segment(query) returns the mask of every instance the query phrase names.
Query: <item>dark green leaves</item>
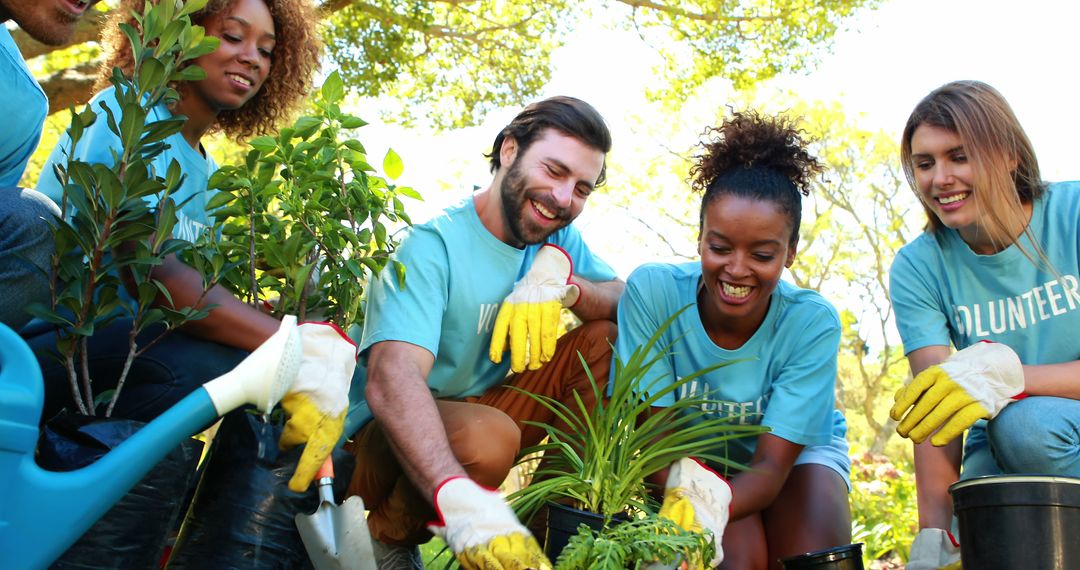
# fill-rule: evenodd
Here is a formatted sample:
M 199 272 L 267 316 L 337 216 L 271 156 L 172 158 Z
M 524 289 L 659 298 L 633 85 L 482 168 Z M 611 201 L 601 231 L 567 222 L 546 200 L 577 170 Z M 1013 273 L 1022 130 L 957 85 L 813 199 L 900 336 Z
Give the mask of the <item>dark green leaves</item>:
M 384 270 L 396 245 L 391 230 L 410 223 L 399 195 L 419 199 L 419 194 L 410 188 L 399 190 L 374 172 L 366 158 L 364 144 L 343 134 L 367 123 L 342 111 L 339 104 L 345 96 L 344 84 L 334 72 L 326 80 L 314 105 L 316 109 L 276 135 L 253 138 L 244 164 L 222 168 L 210 183 L 221 192 L 209 202 L 223 239 L 215 249 L 233 262 L 221 275 L 221 283 L 252 303 L 267 299 L 276 299 L 275 314 L 314 314 L 345 327 L 361 322 L 363 293 L 372 276 Z M 404 173 L 403 161 L 391 150 L 382 161 L 387 178 L 395 179 Z M 404 282 L 405 266 L 395 262 L 392 275 Z

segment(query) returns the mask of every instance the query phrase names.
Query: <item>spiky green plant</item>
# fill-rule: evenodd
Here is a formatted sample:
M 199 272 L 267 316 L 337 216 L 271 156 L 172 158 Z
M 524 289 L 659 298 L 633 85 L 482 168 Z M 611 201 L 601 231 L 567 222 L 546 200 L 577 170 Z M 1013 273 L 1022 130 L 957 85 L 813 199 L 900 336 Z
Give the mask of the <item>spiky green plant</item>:
M 678 397 L 681 387 L 706 374 L 735 362 L 731 361 L 717 364 L 671 382 L 659 373 L 650 374 L 653 365 L 671 354 L 672 347 L 679 339 L 656 350 L 665 331 L 688 305 L 665 321 L 645 344 L 639 347 L 625 360 L 615 354 L 615 369 L 607 398 L 582 357 L 596 403 L 591 410 L 576 393 L 574 402 L 567 404 L 546 396 L 518 390 L 537 400 L 569 428 L 562 430 L 550 424 L 532 423 L 546 430 L 548 441 L 524 450 L 523 458 L 542 451 L 543 457 L 530 485 L 510 495 L 509 499 L 520 516 L 527 519 L 548 501 L 570 501 L 574 507 L 599 514 L 609 521 L 614 514 L 638 511 L 655 514 L 656 506 L 646 487 L 646 477 L 685 457 L 692 456 L 737 469 L 745 467 L 728 459 L 722 452 L 729 440 L 741 437 L 753 437 L 768 430 L 764 426 L 738 424 L 739 416 L 717 417 L 704 410 L 715 409 L 716 401 L 698 393 Z M 665 408 L 657 405 L 667 395 L 676 395 L 675 402 Z

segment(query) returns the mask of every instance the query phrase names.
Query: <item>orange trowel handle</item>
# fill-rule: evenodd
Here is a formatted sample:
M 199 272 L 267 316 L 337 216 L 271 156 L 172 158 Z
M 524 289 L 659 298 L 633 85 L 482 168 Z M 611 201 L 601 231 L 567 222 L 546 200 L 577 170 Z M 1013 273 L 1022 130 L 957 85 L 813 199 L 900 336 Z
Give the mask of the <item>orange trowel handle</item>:
M 334 469 L 333 464 L 332 457 L 327 457 L 323 464 L 317 472 L 315 476 L 316 481 L 323 478 L 334 478 Z

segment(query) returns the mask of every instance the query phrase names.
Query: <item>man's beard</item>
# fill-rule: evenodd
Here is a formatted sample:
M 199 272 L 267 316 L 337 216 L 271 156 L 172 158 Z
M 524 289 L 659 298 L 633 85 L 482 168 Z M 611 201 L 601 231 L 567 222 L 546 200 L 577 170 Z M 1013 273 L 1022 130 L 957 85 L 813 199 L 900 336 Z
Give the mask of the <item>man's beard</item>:
M 570 220 L 565 210 L 540 200 L 536 200 L 550 211 L 555 212 L 557 220 L 562 222 L 559 226 L 553 229 L 538 227 L 527 220 L 526 208 L 533 208 L 532 204 L 528 203 L 530 199 L 526 194 L 526 179 L 517 164 L 512 164 L 500 185 L 500 193 L 504 214 L 511 236 L 516 242 L 528 245 L 544 243 L 551 234 L 569 224 Z

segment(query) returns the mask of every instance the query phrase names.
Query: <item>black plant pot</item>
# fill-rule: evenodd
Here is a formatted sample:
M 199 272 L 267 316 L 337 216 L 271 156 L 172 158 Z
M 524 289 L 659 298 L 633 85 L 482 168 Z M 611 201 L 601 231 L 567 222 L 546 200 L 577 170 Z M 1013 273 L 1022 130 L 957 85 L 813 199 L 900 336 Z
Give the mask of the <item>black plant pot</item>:
M 604 516 L 595 513 L 578 509 L 557 503 L 548 502 L 548 526 L 545 544 L 545 553 L 550 560 L 555 561 L 566 546 L 571 538 L 577 534 L 579 525 L 584 524 L 595 531 L 600 531 L 604 529 Z M 613 521 L 615 525 L 625 521 L 625 517 L 616 516 Z
M 240 409 L 226 416 L 212 444 L 205 471 L 168 563 L 168 568 L 175 570 L 214 568 L 238 568 L 266 570 L 309 568 L 310 562 L 294 521 L 296 513 L 312 513 L 319 503 L 315 484 L 306 493 L 293 493 L 287 486 L 303 447 L 280 451 L 277 443 L 282 431 L 281 423 L 265 423 L 256 415 Z M 339 449 L 334 452 L 336 497 L 343 496 L 354 466 L 352 455 Z
M 779 560 L 785 570 L 864 570 L 861 547 L 862 542 L 808 553 L 786 558 Z
M 1077 567 L 1080 562 L 1080 479 L 1062 477 L 1009 475 L 977 478 L 953 484 L 950 488 L 959 525 L 961 555 L 964 567 L 985 570 L 1029 568 L 1044 570 L 1063 570 Z
M 203 442 L 188 438 L 174 449 L 152 469 L 51 566 L 57 569 L 92 569 L 156 568 L 181 512 L 203 448 Z M 90 464 L 127 439 L 142 427 L 145 423 L 125 419 L 90 417 L 62 412 L 45 424 L 38 450 L 38 462 L 44 468 L 56 471 L 70 471 Z

